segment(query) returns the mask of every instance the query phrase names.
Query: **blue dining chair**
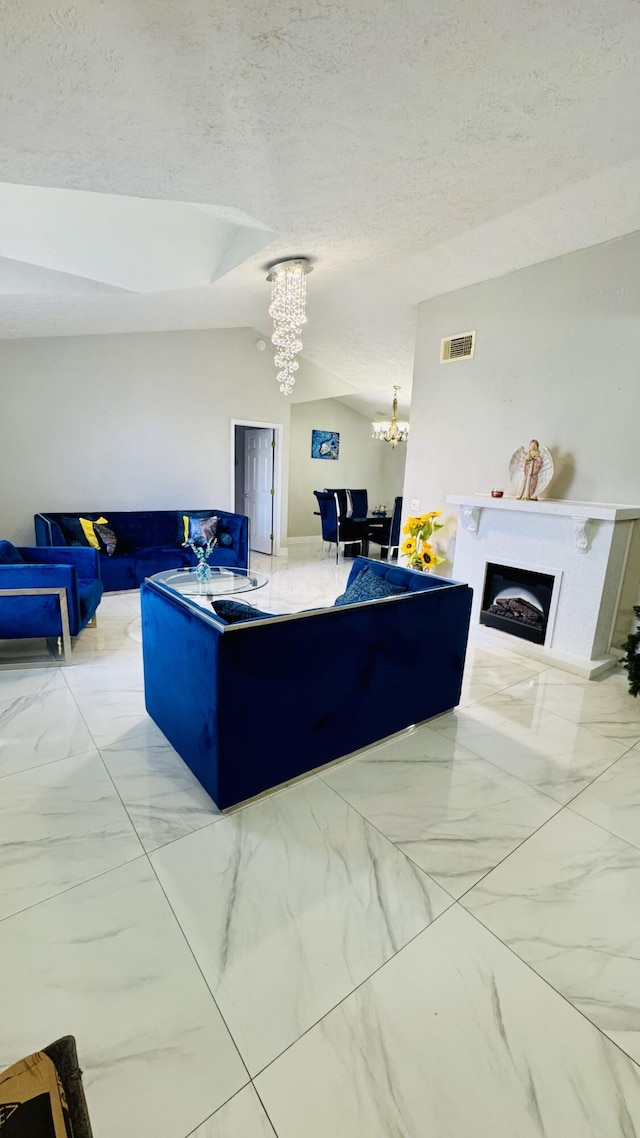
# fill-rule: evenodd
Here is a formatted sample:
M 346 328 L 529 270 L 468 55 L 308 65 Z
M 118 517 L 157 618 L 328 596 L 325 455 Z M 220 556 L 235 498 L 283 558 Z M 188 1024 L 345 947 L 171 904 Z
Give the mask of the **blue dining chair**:
M 373 522 L 369 528 L 369 541 L 381 546 L 381 558 L 384 554 L 388 561 L 393 550 L 397 553 L 399 547 L 403 500 L 402 495 L 394 498 L 394 507 L 389 530 L 380 529 L 376 530 L 376 526 Z
M 339 517 L 344 519 L 350 516 L 348 494 L 346 489 L 342 488 L 337 489 L 333 488 L 325 488 L 324 492 L 335 495 L 336 499 Z
M 348 489 L 347 492 L 351 502 L 351 516 L 354 518 L 366 518 L 368 513 L 368 493 L 366 489 Z
M 338 561 L 340 543 L 347 544 L 359 544 L 362 554 L 366 555 L 368 548 L 366 521 L 356 520 L 340 517 L 335 495 L 327 491 L 313 491 L 318 503 L 321 521 L 322 543 L 336 544 L 336 561 Z

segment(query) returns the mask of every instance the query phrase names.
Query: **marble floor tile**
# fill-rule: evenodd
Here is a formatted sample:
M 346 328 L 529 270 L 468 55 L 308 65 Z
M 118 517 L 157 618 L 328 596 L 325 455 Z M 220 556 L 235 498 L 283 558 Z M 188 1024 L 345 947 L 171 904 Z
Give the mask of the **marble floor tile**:
M 0 671 L 0 704 L 24 697 L 32 698 L 48 692 L 65 688 L 65 669 L 60 667 L 37 668 L 4 670 Z
M 564 805 L 626 751 L 630 744 L 606 738 L 556 715 L 501 693 L 464 709 L 432 720 L 430 727 Z
M 255 1091 L 251 1085 L 243 1089 L 191 1134 L 188 1138 L 276 1138 L 274 1131 Z
M 93 753 L 97 754 L 92 737 L 73 697 L 66 686 L 23 695 L 0 702 L 0 776 L 27 769 L 74 755 Z
M 502 945 L 456 905 L 416 939 L 257 1077 L 255 1084 L 279 1138 L 449 1138 L 634 1138 L 640 1135 L 640 1073 L 635 1065 Z
M 365 755 L 324 771 L 321 777 L 399 848 L 456 898 L 462 895 L 559 809 L 558 804 L 424 726 L 374 749 Z
M 145 708 L 143 679 L 141 675 L 127 683 L 120 674 L 116 682 L 102 681 L 96 684 L 90 683 L 73 686 L 73 696 L 95 742 L 98 747 L 103 747 L 123 739 L 145 734 L 149 719 Z
M 0 919 L 142 855 L 142 848 L 113 784 L 99 756 L 91 754 L 66 759 L 7 776 L 2 780 L 0 792 L 2 799 L 0 834 Z
M 175 1138 L 189 1133 L 248 1082 L 246 1071 L 147 860 L 143 857 L 0 923 L 0 1006 L 3 1010 L 0 1037 L 0 1069 L 68 1032 L 76 1038 L 95 1138 L 147 1138 Z
M 640 851 L 566 808 L 463 898 L 461 903 L 634 1059 L 640 1062 Z
M 534 661 L 528 661 L 508 655 L 501 655 L 478 648 L 470 647 L 467 653 L 460 706 L 477 702 L 515 684 L 537 675 L 541 666 Z
M 595 823 L 640 849 L 640 747 L 634 747 L 611 766 L 584 791 L 571 802 L 570 809 Z
M 260 1069 L 451 904 L 450 898 L 317 778 L 313 778 L 258 802 L 150 855 L 152 863 L 250 1072 Z
M 102 758 L 115 784 L 144 848 L 150 851 L 186 835 L 219 819 L 222 815 L 205 790 L 168 742 L 160 742 L 143 736 L 115 743 L 101 749 Z
M 74 661 L 73 666 L 62 669 L 64 680 L 71 691 L 81 686 L 87 688 L 92 687 L 96 690 L 114 691 L 129 686 L 137 690 L 143 689 L 143 672 L 142 659 L 138 660 L 132 658 L 127 654 L 111 655 L 107 654 Z
M 509 688 L 505 695 L 532 705 L 541 710 L 550 712 L 586 727 L 599 735 L 624 742 L 630 746 L 640 741 L 640 702 L 629 694 L 626 674 L 615 673 L 609 674 L 600 679 L 584 682 L 566 673 L 560 673 L 567 678 L 564 682 L 558 676 L 558 670 L 550 669 L 550 676 L 545 673 Z

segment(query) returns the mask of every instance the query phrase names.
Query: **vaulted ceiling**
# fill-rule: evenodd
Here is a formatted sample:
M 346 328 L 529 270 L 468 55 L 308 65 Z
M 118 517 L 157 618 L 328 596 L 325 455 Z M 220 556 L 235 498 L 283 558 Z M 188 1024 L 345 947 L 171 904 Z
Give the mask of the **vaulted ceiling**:
M 0 189 L 0 337 L 64 335 L 249 325 L 268 336 L 266 262 L 297 253 L 313 258 L 303 353 L 333 376 L 333 392 L 360 407 L 387 406 L 393 382 L 410 390 L 415 304 L 430 296 L 640 228 L 640 6 L 636 0 L 351 0 L 135 0 L 77 0 L 56 6 L 48 0 L 4 0 L 0 69 L 0 167 L 5 186 Z M 34 187 L 82 191 L 61 198 Z

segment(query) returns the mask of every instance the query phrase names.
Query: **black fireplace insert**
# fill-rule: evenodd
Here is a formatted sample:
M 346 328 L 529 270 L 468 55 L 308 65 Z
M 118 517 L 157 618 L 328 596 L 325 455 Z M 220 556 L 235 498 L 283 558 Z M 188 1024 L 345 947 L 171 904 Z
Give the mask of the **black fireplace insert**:
M 544 645 L 554 583 L 553 575 L 491 563 L 487 563 L 482 605 L 480 616 L 480 623 L 536 643 Z

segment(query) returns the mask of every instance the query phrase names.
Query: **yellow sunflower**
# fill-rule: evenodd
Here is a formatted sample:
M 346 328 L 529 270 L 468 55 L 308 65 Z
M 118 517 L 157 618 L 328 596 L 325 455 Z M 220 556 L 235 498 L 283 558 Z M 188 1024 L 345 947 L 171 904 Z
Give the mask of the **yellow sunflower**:
M 408 537 L 403 543 L 402 548 L 402 552 L 407 555 L 413 553 L 416 548 L 416 542 L 414 537 Z
M 433 549 L 429 546 L 424 544 L 420 552 L 420 556 L 425 567 L 430 567 L 435 561 L 435 555 Z

